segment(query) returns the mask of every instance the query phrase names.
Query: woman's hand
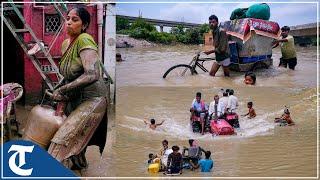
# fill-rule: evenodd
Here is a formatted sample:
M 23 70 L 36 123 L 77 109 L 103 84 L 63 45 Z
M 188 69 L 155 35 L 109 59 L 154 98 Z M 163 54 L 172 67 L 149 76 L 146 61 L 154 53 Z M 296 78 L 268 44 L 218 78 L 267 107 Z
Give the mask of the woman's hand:
M 57 89 L 53 92 L 52 99 L 56 101 L 63 101 L 65 98 L 63 94 L 61 92 L 60 88 Z
M 98 80 L 100 76 L 100 65 L 99 58 L 97 52 L 91 49 L 85 49 L 80 52 L 80 57 L 83 65 L 84 71 L 84 73 L 76 79 L 65 85 L 59 88 L 60 90 L 60 94 L 63 94 L 67 92 L 75 89 L 84 87 Z M 57 94 L 59 94 L 58 91 Z

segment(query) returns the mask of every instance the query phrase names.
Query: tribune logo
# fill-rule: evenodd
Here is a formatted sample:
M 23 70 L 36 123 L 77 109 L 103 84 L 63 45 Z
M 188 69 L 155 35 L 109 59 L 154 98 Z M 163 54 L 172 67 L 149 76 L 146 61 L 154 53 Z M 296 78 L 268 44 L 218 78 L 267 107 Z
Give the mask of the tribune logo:
M 12 151 L 16 152 L 14 153 L 13 153 L 9 159 L 9 167 L 11 170 L 13 172 L 18 175 L 23 176 L 29 176 L 32 174 L 33 168 L 27 169 L 22 169 L 21 167 L 26 164 L 25 154 L 28 153 L 32 153 L 34 148 L 34 146 L 13 145 L 12 145 L 8 151 L 8 153 Z M 18 166 L 16 163 L 16 159 L 18 155 L 19 161 Z

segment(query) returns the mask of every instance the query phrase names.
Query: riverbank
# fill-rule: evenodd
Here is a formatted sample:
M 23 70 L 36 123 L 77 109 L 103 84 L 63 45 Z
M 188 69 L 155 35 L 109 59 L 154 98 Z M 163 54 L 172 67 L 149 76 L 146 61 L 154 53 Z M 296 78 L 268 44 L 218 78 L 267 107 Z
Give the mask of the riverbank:
M 133 47 L 137 48 L 146 47 L 154 47 L 158 45 L 156 44 L 145 40 L 137 39 L 133 38 L 128 35 L 117 34 L 116 37 L 116 48 L 124 48 Z

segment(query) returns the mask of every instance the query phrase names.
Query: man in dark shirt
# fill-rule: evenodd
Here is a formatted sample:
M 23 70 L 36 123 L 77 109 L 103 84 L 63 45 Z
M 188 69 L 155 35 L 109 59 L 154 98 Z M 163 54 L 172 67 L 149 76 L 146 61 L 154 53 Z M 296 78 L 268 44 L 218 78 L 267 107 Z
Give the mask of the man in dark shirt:
M 220 67 L 221 66 L 223 67 L 224 75 L 226 76 L 230 76 L 230 72 L 229 68 L 230 62 L 230 58 L 228 46 L 228 37 L 225 30 L 217 26 L 219 22 L 217 16 L 213 15 L 212 14 L 209 18 L 209 24 L 212 31 L 213 37 L 213 44 L 215 48 L 214 49 L 209 51 L 205 51 L 204 53 L 208 55 L 214 53 L 215 53 L 216 58 L 216 62 L 214 62 L 211 69 L 209 74 L 214 77 L 216 73 Z
M 179 151 L 179 147 L 177 146 L 173 146 L 172 148 L 173 152 L 168 156 L 167 168 L 168 166 L 167 174 L 175 174 L 182 173 L 182 167 L 183 161 L 181 153 Z

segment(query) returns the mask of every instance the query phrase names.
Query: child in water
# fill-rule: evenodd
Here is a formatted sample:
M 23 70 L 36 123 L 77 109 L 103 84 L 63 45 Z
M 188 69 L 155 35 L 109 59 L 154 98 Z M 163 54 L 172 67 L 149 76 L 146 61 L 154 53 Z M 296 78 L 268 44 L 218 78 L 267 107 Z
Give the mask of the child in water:
M 205 154 L 205 158 L 200 160 L 199 160 L 198 164 L 194 164 L 191 160 L 189 162 L 193 168 L 194 169 L 196 169 L 200 167 L 201 168 L 201 172 L 210 172 L 212 169 L 214 165 L 214 161 L 210 158 L 211 154 L 211 152 L 210 151 L 206 151 Z
M 148 165 L 153 163 L 153 161 L 155 158 L 155 157 L 151 152 L 148 156 L 149 158 L 147 162 Z
M 244 77 L 245 77 L 244 82 L 246 85 L 255 85 L 256 81 L 256 75 L 252 72 L 247 72 Z
M 247 105 L 248 109 L 249 107 L 249 112 L 246 114 L 241 116 L 243 116 L 244 117 L 248 115 L 250 116 L 248 118 L 250 119 L 256 117 L 256 114 L 254 109 L 253 108 L 253 103 L 252 102 L 248 102 Z
M 145 120 L 144 121 L 145 124 L 150 126 L 148 127 L 153 130 L 155 130 L 158 126 L 162 125 L 165 120 L 164 120 L 160 123 L 156 124 L 155 121 L 155 119 L 151 119 L 150 122 L 150 123 Z
M 275 122 L 274 120 L 275 123 L 280 123 L 280 126 L 284 126 L 288 125 L 291 126 L 295 124 L 291 118 L 290 113 L 288 108 L 285 108 L 284 113 L 280 118 L 275 118 Z

